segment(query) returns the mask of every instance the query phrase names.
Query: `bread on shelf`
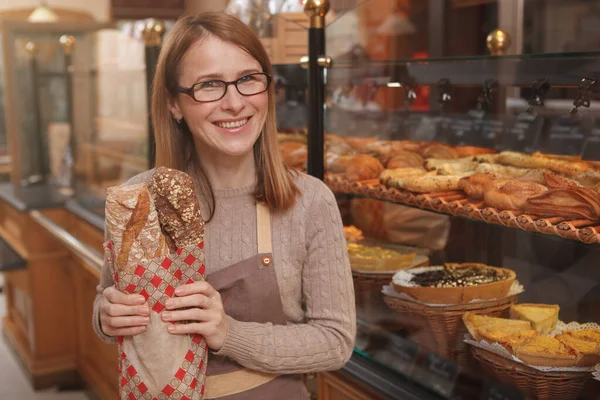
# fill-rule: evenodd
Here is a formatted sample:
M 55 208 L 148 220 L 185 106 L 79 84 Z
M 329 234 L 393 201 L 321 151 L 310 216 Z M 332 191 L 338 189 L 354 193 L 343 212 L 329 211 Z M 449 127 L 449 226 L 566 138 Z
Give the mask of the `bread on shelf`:
M 480 341 L 484 338 L 483 334 L 490 332 L 517 333 L 531 330 L 531 324 L 527 321 L 507 319 L 476 314 L 472 312 L 467 312 L 463 314 L 462 319 L 468 331 L 476 341 Z
M 528 303 L 523 303 L 519 304 L 513 304 L 510 309 L 510 317 L 514 319 L 519 319 L 529 321 L 534 329 L 542 334 L 549 333 L 555 329 L 558 319 L 558 315 L 560 307 L 557 305 Z
M 541 335 L 533 338 L 525 344 L 516 346 L 514 353 L 520 360 L 529 365 L 555 367 L 571 367 L 576 365 L 580 357 L 578 353 L 555 338 L 551 336 Z
M 359 154 L 350 160 L 346 169 L 346 178 L 350 181 L 360 181 L 365 180 L 378 179 L 384 168 L 380 161 L 378 159 L 366 154 Z

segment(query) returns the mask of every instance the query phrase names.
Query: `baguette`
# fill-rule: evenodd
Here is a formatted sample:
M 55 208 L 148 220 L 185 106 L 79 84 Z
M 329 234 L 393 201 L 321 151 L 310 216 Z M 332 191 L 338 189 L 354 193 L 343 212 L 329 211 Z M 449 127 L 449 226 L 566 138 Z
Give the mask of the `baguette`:
M 446 191 L 457 190 L 459 189 L 458 183 L 462 176 L 422 175 L 420 176 L 411 176 L 400 178 L 394 178 L 389 181 L 388 185 L 401 189 L 421 193 L 426 193 Z
M 526 168 L 541 169 L 549 169 L 558 173 L 570 176 L 577 175 L 586 172 L 590 167 L 589 163 L 582 161 L 568 161 L 557 159 L 537 156 L 536 157 L 521 153 L 508 151 L 500 153 L 497 162 L 503 164 Z
M 106 228 L 112 244 L 112 251 L 114 255 L 114 266 L 117 271 L 131 273 L 142 259 L 150 259 L 168 254 L 167 240 L 161 230 L 155 205 L 144 183 L 125 187 L 112 187 L 107 190 L 105 213 L 106 213 Z
M 149 189 L 156 204 L 161 228 L 169 235 L 177 249 L 190 245 L 196 245 L 204 240 L 204 221 L 201 215 L 199 202 L 194 189 L 194 184 L 190 176 L 180 171 L 159 166 L 155 171 L 150 182 Z

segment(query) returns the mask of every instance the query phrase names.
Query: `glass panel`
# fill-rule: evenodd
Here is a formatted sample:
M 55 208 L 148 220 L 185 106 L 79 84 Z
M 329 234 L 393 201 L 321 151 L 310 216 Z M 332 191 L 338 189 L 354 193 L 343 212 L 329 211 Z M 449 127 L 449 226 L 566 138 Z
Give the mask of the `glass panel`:
M 499 365 L 477 355 L 464 340 L 466 329 L 461 317 L 471 305 L 446 304 L 442 307 L 411 300 L 395 301 L 392 276 L 402 268 L 450 263 L 481 263 L 513 270 L 524 289 L 515 302 L 560 305 L 559 318 L 562 322 L 600 323 L 600 277 L 593 265 L 600 255 L 598 243 L 584 244 L 576 232 L 600 228 L 600 213 L 580 218 L 566 217 L 561 205 L 545 214 L 517 205 L 494 206 L 485 198 L 473 198 L 456 186 L 446 189 L 416 189 L 403 186 L 407 178 L 397 178 L 394 184 L 379 181 L 381 171 L 409 167 L 439 178 L 450 175 L 458 179 L 474 174 L 477 163 L 465 172 L 434 169 L 432 159 L 473 159 L 466 146 L 475 146 L 474 152 L 522 151 L 546 159 L 586 161 L 587 174 L 596 175 L 600 153 L 600 105 L 597 100 L 600 66 L 595 19 L 599 9 L 597 4 L 585 1 L 524 1 L 525 9 L 507 13 L 507 2 L 462 0 L 428 2 L 371 0 L 353 8 L 340 5 L 335 20 L 326 29 L 327 55 L 333 58 L 333 67 L 327 70 L 325 116 L 325 158 L 327 181 L 335 192 L 347 234 L 355 287 L 358 321 L 356 353 L 381 367 L 381 371 L 395 371 L 399 380 L 408 378 L 433 392 L 432 398 L 524 399 L 539 396 L 533 384 L 516 384 L 514 371 L 503 373 Z M 512 38 L 525 54 L 489 55 L 485 37 L 503 21 L 516 21 L 519 12 L 524 14 L 523 37 Z M 572 399 L 593 399 L 598 391 L 598 384 L 581 377 L 581 385 L 570 388 Z M 498 308 L 484 307 L 477 313 L 508 317 L 510 304 Z M 600 205 L 596 183 L 582 183 L 590 193 L 592 208 Z M 516 178 L 496 175 L 494 183 Z M 448 152 L 432 152 L 437 146 Z M 533 196 L 522 194 L 525 202 Z M 572 235 L 559 234 L 571 229 Z M 355 161 L 360 153 L 363 163 Z
M 79 93 L 80 101 L 76 102 L 78 110 L 76 114 L 80 123 L 78 131 L 78 189 L 77 196 L 82 203 L 103 212 L 102 204 L 107 187 L 118 185 L 133 176 L 148 169 L 148 111 L 145 64 L 145 47 L 138 24 L 134 22 L 122 22 L 118 29 L 107 29 L 99 31 L 94 35 L 91 48 L 85 50 L 86 63 L 79 66 L 75 75 L 77 88 L 73 93 Z

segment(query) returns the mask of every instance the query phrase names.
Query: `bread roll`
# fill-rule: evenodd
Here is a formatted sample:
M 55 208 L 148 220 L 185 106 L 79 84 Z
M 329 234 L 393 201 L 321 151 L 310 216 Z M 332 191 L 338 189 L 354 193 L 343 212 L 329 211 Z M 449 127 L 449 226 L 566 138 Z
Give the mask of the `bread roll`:
M 422 157 L 418 154 L 414 152 L 408 151 L 401 151 L 394 154 L 389 160 L 386 165 L 386 168 L 390 169 L 407 168 L 422 168 L 424 161 Z
M 350 181 L 357 181 L 373 179 L 378 179 L 384 168 L 379 160 L 371 156 L 363 154 L 361 154 L 352 158 L 346 169 L 346 178 Z
M 148 190 L 144 184 L 108 188 L 105 209 L 107 234 L 112 243 L 115 269 L 121 272 L 133 272 L 141 259 L 150 259 L 168 254 L 167 241 L 161 230 L 158 220 L 158 215 L 153 201 Z
M 460 179 L 458 183 L 458 187 L 466 193 L 470 198 L 479 199 L 483 199 L 486 191 L 493 187 L 497 187 L 502 185 L 507 180 L 498 180 L 494 175 L 485 173 L 486 174 L 478 173 L 471 176 Z
M 458 158 L 458 153 L 451 146 L 443 144 L 435 143 L 430 145 L 423 149 L 422 155 L 426 158 L 453 159 Z
M 181 171 L 160 167 L 155 170 L 150 183 L 149 189 L 155 202 L 161 227 L 169 235 L 176 247 L 180 248 L 200 243 L 204 237 L 204 221 L 201 215 L 199 202 L 194 189 L 194 184 L 190 176 Z
M 300 169 L 304 167 L 307 161 L 307 148 L 306 144 L 298 142 L 284 142 L 279 144 L 280 150 L 284 164 L 290 168 Z
M 472 157 L 477 155 L 492 154 L 497 152 L 492 149 L 480 147 L 472 146 L 458 146 L 454 148 L 454 149 L 459 157 Z

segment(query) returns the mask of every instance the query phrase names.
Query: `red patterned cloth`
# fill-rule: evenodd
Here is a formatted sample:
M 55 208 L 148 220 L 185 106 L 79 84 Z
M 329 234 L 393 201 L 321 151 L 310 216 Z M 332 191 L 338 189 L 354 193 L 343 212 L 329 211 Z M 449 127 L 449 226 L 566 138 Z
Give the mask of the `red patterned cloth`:
M 131 337 L 119 337 L 119 384 L 121 400 L 164 400 L 173 398 L 181 400 L 199 400 L 203 399 L 207 361 L 208 347 L 203 337 L 196 335 L 172 335 L 167 330 L 169 323 L 161 321 L 160 314 L 165 308 L 165 302 L 174 295 L 175 290 L 178 286 L 203 280 L 205 271 L 203 247 L 203 241 L 196 246 L 187 246 L 165 257 L 151 260 L 143 260 L 131 273 L 116 271 L 113 264 L 112 244 L 109 240 L 105 245 L 105 258 L 113 274 L 117 289 L 128 294 L 140 294 L 145 297 L 151 309 L 149 326 L 144 333 Z

